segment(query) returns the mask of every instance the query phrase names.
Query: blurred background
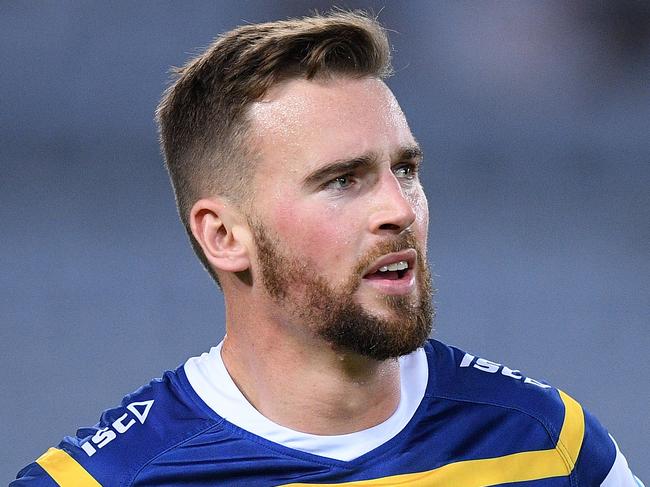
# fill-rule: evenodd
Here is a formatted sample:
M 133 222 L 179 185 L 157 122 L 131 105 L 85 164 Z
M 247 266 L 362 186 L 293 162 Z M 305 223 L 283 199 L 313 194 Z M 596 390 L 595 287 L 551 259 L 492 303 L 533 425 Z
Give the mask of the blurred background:
M 568 391 L 596 414 L 614 435 L 637 475 L 650 482 L 649 355 L 650 241 L 650 4 L 642 1 L 448 2 L 340 1 L 336 6 L 373 9 L 391 31 L 396 75 L 389 81 L 425 151 L 424 179 L 431 209 L 429 257 L 438 282 L 436 337 L 486 358 L 499 361 Z M 222 298 L 192 253 L 179 220 L 159 151 L 153 114 L 171 67 L 180 65 L 220 33 L 242 23 L 265 21 L 330 9 L 330 1 L 239 1 L 174 2 L 1 2 L 0 9 L 0 351 L 2 357 L 0 407 L 0 478 L 8 481 L 24 466 L 78 427 L 96 423 L 102 410 L 119 403 L 122 396 L 218 342 L 223 334 Z

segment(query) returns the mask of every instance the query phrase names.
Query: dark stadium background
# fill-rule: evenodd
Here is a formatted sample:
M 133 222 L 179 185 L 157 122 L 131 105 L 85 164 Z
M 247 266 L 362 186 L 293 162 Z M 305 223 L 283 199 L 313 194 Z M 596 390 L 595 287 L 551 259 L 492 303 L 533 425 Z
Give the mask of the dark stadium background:
M 500 361 L 570 392 L 607 424 L 639 477 L 650 482 L 649 354 L 650 239 L 650 6 L 643 1 L 557 2 L 339 2 L 342 7 L 372 7 L 392 32 L 396 74 L 390 82 L 427 156 L 424 175 L 431 211 L 429 255 L 437 278 L 437 336 L 486 358 Z M 302 1 L 268 2 L 260 0 L 209 2 L 1 2 L 0 11 L 0 350 L 2 356 L 0 406 L 0 477 L 9 480 L 24 465 L 79 426 L 96 423 L 102 409 L 116 404 L 124 394 L 216 343 L 223 333 L 221 297 L 194 257 L 178 220 L 158 148 L 153 113 L 172 65 L 179 65 L 220 32 L 241 24 L 304 14 L 315 8 L 327 10 L 329 2 Z

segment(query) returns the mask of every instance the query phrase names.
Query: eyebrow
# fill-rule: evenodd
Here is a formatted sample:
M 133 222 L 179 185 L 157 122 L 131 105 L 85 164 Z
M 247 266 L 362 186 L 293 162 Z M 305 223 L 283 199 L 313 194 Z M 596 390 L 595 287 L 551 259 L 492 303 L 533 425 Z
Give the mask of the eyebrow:
M 411 145 L 400 148 L 397 155 L 398 156 L 393 159 L 401 161 L 417 160 L 419 163 L 423 157 L 423 152 L 419 145 L 415 144 Z
M 367 169 L 377 164 L 378 157 L 376 153 L 371 152 L 360 156 L 349 159 L 343 159 L 334 161 L 316 170 L 305 177 L 302 183 L 306 186 L 310 186 L 327 179 L 332 178 L 338 175 L 353 172 L 360 169 Z M 392 158 L 393 161 L 399 161 L 422 160 L 422 149 L 416 144 L 401 147 L 397 150 Z

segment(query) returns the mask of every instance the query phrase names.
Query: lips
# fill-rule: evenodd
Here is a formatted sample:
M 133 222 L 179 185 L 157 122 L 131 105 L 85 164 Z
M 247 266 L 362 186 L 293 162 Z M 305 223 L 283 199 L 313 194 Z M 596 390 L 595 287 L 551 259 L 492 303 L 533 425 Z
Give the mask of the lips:
M 388 296 L 388 295 L 399 296 L 405 296 L 410 295 L 416 291 L 416 265 L 418 253 L 413 247 L 409 249 L 384 255 L 377 259 L 368 267 L 362 279 L 363 287 L 377 295 Z
M 408 250 L 388 254 L 383 256 L 374 262 L 373 263 L 366 272 L 363 277 L 368 279 L 385 278 L 390 278 L 389 275 L 396 275 L 401 276 L 413 270 L 417 256 L 417 252 L 413 249 L 406 249 Z M 400 265 L 396 266 L 394 265 L 404 262 L 408 265 L 407 269 L 399 269 Z M 398 267 L 398 269 L 382 271 L 384 267 Z

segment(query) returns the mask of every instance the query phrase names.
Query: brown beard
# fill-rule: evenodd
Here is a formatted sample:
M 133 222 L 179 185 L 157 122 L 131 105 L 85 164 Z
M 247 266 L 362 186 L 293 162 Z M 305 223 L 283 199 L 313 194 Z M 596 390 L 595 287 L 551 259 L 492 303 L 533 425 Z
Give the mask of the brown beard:
M 355 353 L 377 360 L 384 360 L 408 354 L 423 346 L 431 332 L 435 311 L 431 301 L 433 292 L 431 275 L 421 248 L 412 233 L 406 232 L 394 239 L 385 241 L 362 258 L 347 283 L 338 289 L 331 286 L 320 276 L 315 276 L 312 267 L 306 263 L 282 253 L 276 239 L 272 239 L 263 224 L 249 221 L 256 242 L 262 283 L 271 297 L 338 351 Z M 353 300 L 352 296 L 361 284 L 362 274 L 376 259 L 388 253 L 401 251 L 413 247 L 417 252 L 417 276 L 418 298 L 407 296 L 386 296 L 382 298 L 397 318 L 386 318 L 375 315 Z

